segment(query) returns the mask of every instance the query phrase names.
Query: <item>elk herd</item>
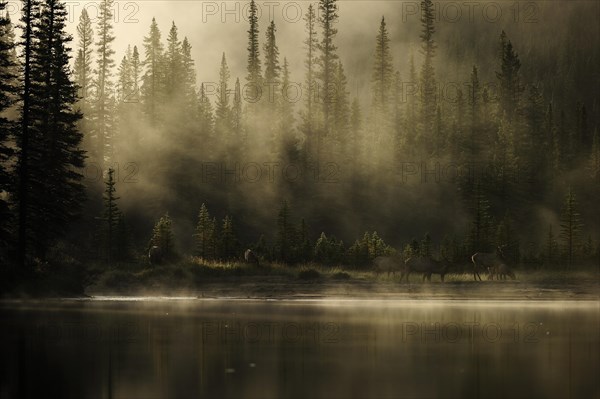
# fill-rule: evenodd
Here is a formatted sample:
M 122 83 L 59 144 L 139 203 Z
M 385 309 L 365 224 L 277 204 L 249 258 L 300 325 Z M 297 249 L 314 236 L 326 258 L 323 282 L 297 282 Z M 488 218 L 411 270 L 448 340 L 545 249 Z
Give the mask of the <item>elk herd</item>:
M 440 261 L 427 257 L 411 257 L 403 261 L 400 256 L 380 256 L 374 259 L 374 270 L 376 274 L 387 272 L 388 276 L 393 273 L 400 271 L 400 281 L 406 280 L 407 283 L 411 273 L 418 273 L 422 274 L 423 281 L 427 280 L 431 281 L 432 274 L 439 274 L 442 283 L 452 264 L 444 257 Z M 473 277 L 475 281 L 482 281 L 480 273 L 487 271 L 488 280 L 501 279 L 505 280 L 507 276 L 514 280 L 516 277 L 514 273 L 508 266 L 506 262 L 502 251 L 502 247 L 498 247 L 494 253 L 478 252 L 471 256 L 471 260 L 473 264 Z
M 423 281 L 427 280 L 430 281 L 433 274 L 439 274 L 442 283 L 452 264 L 444 257 L 440 261 L 427 257 L 413 257 L 403 260 L 399 255 L 395 256 L 379 256 L 374 259 L 373 264 L 373 270 L 377 275 L 386 272 L 388 276 L 392 273 L 400 272 L 400 283 L 404 280 L 409 283 L 409 277 L 411 273 L 418 273 L 422 274 Z M 514 273 L 508 266 L 502 251 L 502 247 L 498 247 L 494 253 L 478 252 L 471 256 L 471 260 L 473 264 L 473 277 L 475 281 L 482 280 L 479 272 L 488 272 L 488 280 L 499 279 L 506 280 L 507 276 L 514 280 L 516 277 Z M 163 254 L 159 247 L 155 246 L 150 246 L 148 253 L 148 260 L 150 265 L 160 264 L 163 259 Z M 253 264 L 259 267 L 259 257 L 251 249 L 247 249 L 244 254 L 244 259 L 246 263 Z

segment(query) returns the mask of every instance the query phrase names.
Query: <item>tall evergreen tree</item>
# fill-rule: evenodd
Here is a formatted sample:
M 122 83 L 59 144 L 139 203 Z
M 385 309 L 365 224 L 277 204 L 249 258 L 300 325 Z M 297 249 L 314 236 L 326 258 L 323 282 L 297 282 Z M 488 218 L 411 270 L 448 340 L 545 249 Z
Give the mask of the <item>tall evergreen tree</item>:
M 214 123 L 213 110 L 210 100 L 206 94 L 205 90 L 204 83 L 201 84 L 198 95 L 198 117 L 200 129 L 200 134 L 204 140 L 210 139 L 212 135 Z
M 49 247 L 64 235 L 69 224 L 77 214 L 84 196 L 80 170 L 83 166 L 84 154 L 80 147 L 82 136 L 75 126 L 82 115 L 73 109 L 77 99 L 76 87 L 70 79 L 68 44 L 72 39 L 66 32 L 67 11 L 63 2 L 56 0 L 45 0 L 42 7 L 37 9 L 29 8 L 24 13 L 24 31 L 25 47 L 23 52 L 26 68 L 23 91 L 23 106 L 20 123 L 23 128 L 21 136 L 16 140 L 19 152 L 17 164 L 19 187 L 17 198 L 20 210 L 25 215 L 20 220 L 22 246 L 19 260 L 24 264 L 26 253 L 31 250 L 30 254 L 44 259 Z
M 501 52 L 500 65 L 500 71 L 495 73 L 500 83 L 499 98 L 499 112 L 506 114 L 508 120 L 512 122 L 516 114 L 520 107 L 521 101 L 521 95 L 524 89 L 521 82 L 520 73 L 521 64 L 518 55 L 514 50 L 512 43 L 508 40 L 504 31 L 502 31 L 500 41 Z
M 225 55 L 223 52 L 221 61 L 221 65 L 219 73 L 219 87 L 217 95 L 215 122 L 215 132 L 218 140 L 228 143 L 230 142 L 228 137 L 231 131 L 230 120 L 230 114 L 229 95 L 230 95 L 228 86 L 230 77 L 230 74 Z
M 432 145 L 433 125 L 437 107 L 437 84 L 433 62 L 437 46 L 433 38 L 435 31 L 434 23 L 435 17 L 434 5 L 432 0 L 421 0 L 421 21 L 422 29 L 420 37 L 422 44 L 421 50 L 424 57 L 424 61 L 421 68 L 420 80 L 421 120 L 420 145 L 431 151 Z
M 30 239 L 29 233 L 31 222 L 29 216 L 31 194 L 30 193 L 31 177 L 30 165 L 32 156 L 31 141 L 33 119 L 31 115 L 31 107 L 33 98 L 32 91 L 32 75 L 31 70 L 34 39 L 34 29 L 35 19 L 39 12 L 39 0 L 23 0 L 22 15 L 21 19 L 22 27 L 21 43 L 22 49 L 22 61 L 23 67 L 21 99 L 22 105 L 19 123 L 21 132 L 17 137 L 18 157 L 16 169 L 17 173 L 17 184 L 16 197 L 18 209 L 18 234 L 17 263 L 23 270 L 27 265 L 28 243 Z
M 169 99 L 174 99 L 177 97 L 182 95 L 183 81 L 184 76 L 183 65 L 182 43 L 178 40 L 178 30 L 174 22 L 173 22 L 167 38 L 167 43 L 165 57 L 166 68 L 165 73 L 166 93 Z
M 172 221 L 168 213 L 164 214 L 155 225 L 153 229 L 153 233 L 152 237 L 150 241 L 151 246 L 157 246 L 160 250 L 163 255 L 166 259 L 172 258 L 175 254 L 174 242 L 174 238 L 172 230 Z
M 213 255 L 212 248 L 214 247 L 215 235 L 214 237 L 215 228 L 208 209 L 203 202 L 200 209 L 194 237 L 196 245 L 195 246 L 195 253 L 196 255 L 206 259 Z
M 10 34 L 11 24 L 8 14 L 4 14 L 7 2 L 0 1 L 0 194 L 0 219 L 3 221 L 0 227 L 0 259 L 4 257 L 2 255 L 8 246 L 10 235 L 11 214 L 8 202 L 2 195 L 11 191 L 11 176 L 8 169 L 9 161 L 12 157 L 13 153 L 9 141 L 15 128 L 14 122 L 5 116 L 5 112 L 13 106 L 18 96 L 18 88 L 16 72 L 16 62 L 13 51 L 15 47 L 14 41 Z
M 82 111 L 85 115 L 89 110 L 90 97 L 93 87 L 93 70 L 92 66 L 93 48 L 93 30 L 92 23 L 85 7 L 81 13 L 77 27 L 77 35 L 78 39 L 77 44 L 78 53 L 75 63 L 75 80 L 79 88 L 79 95 L 81 102 Z
M 185 103 L 186 115 L 193 115 L 197 105 L 196 88 L 196 74 L 194 64 L 194 60 L 192 59 L 191 52 L 192 47 L 187 37 L 184 37 L 182 44 L 182 75 L 183 73 L 182 83 L 183 87 L 182 92 Z
M 376 39 L 376 43 L 371 81 L 372 87 L 372 103 L 374 108 L 379 116 L 386 118 L 392 91 L 394 74 L 392 57 L 390 47 L 390 41 L 384 17 L 382 17 L 379 30 Z
M 316 82 L 316 76 L 318 41 L 316 28 L 317 18 L 312 4 L 310 4 L 304 17 L 305 25 L 305 29 L 307 36 L 304 42 L 306 53 L 306 57 L 304 63 L 306 69 L 305 78 L 305 86 L 303 89 L 303 96 L 305 99 L 305 109 L 302 114 L 302 124 L 300 128 L 305 136 L 305 142 L 304 149 L 307 159 L 312 155 L 316 145 L 314 136 L 315 132 L 316 116 L 317 111 L 315 106 L 318 93 Z
M 115 53 L 112 47 L 115 38 L 113 34 L 113 18 L 112 9 L 114 0 L 101 0 L 99 10 L 97 32 L 97 65 L 95 87 L 96 85 L 94 104 L 94 134 L 96 142 L 94 154 L 97 162 L 99 163 L 102 169 L 105 161 L 110 158 L 112 149 L 110 136 L 114 129 L 114 122 L 113 118 L 114 104 L 112 75 L 115 64 L 113 57 Z
M 317 75 L 320 82 L 320 88 L 322 91 L 319 97 L 322 102 L 323 122 L 323 134 L 328 135 L 334 124 L 334 114 L 333 109 L 336 91 L 335 82 L 338 67 L 337 62 L 338 58 L 337 51 L 337 46 L 333 43 L 337 33 L 336 24 L 338 20 L 338 9 L 336 0 L 319 0 L 319 7 L 320 12 L 319 21 L 322 31 L 321 41 L 316 45 L 319 51 L 318 60 L 319 69 Z
M 142 98 L 145 112 L 149 119 L 151 124 L 156 124 L 158 120 L 159 107 L 162 101 L 163 89 L 163 46 L 161 40 L 161 33 L 155 19 L 153 17 L 148 36 L 144 37 L 143 43 L 145 55 L 143 64 L 145 71 L 142 81 Z
M 116 202 L 120 199 L 116 194 L 116 182 L 114 176 L 114 169 L 108 168 L 105 184 L 105 189 L 103 198 L 104 202 L 104 207 L 103 222 L 106 222 L 105 226 L 106 254 L 108 262 L 112 261 L 115 255 L 116 246 L 116 233 L 121 217 L 121 213 Z
M 131 60 L 131 69 L 133 88 L 133 92 L 131 96 L 131 102 L 138 103 L 140 98 L 140 82 L 142 74 L 141 69 L 141 64 L 139 52 L 137 46 L 134 46 L 132 55 Z

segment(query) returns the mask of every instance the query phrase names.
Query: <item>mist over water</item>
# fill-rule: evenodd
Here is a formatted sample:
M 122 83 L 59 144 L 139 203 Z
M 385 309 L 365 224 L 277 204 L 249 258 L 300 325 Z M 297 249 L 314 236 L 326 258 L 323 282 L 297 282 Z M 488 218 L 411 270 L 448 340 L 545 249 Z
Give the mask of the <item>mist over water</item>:
M 0 314 L 3 326 L 0 336 L 3 369 L 2 392 L 9 397 L 37 397 L 54 393 L 83 398 L 109 397 L 118 398 L 201 397 L 320 398 L 371 397 L 452 398 L 461 397 L 596 398 L 600 393 L 597 379 L 599 310 L 597 302 L 533 302 L 526 306 L 514 302 L 380 301 L 291 301 L 163 300 L 148 298 L 136 301 L 125 301 L 115 298 L 109 301 L 70 301 L 3 305 Z

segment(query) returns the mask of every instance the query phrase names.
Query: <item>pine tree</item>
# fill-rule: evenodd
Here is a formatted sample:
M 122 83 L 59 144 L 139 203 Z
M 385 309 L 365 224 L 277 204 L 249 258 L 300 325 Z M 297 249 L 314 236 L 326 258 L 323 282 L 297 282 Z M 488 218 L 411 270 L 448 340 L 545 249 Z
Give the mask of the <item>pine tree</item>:
M 220 140 L 225 143 L 231 144 L 229 137 L 231 131 L 230 120 L 229 92 L 228 83 L 229 85 L 230 74 L 225 55 L 223 52 L 222 56 L 221 65 L 219 73 L 219 87 L 216 104 L 215 127 L 215 132 L 218 140 Z
M 468 147 L 472 156 L 474 156 L 477 152 L 477 138 L 476 136 L 479 125 L 480 113 L 480 101 L 481 91 L 477 67 L 473 66 L 470 78 L 469 95 L 468 101 L 470 121 L 469 143 Z
M 9 193 L 11 190 L 11 177 L 8 166 L 13 154 L 9 141 L 15 129 L 15 123 L 4 116 L 4 112 L 13 107 L 18 96 L 18 86 L 17 77 L 15 73 L 16 63 L 13 52 L 15 47 L 14 39 L 11 34 L 11 24 L 8 14 L 4 15 L 6 2 L 0 0 L 0 193 Z M 0 196 L 0 219 L 3 221 L 0 227 L 0 258 L 7 247 L 10 237 L 10 225 L 12 221 L 12 215 L 10 211 L 8 201 L 2 196 Z
M 150 242 L 152 246 L 157 246 L 160 250 L 163 255 L 166 259 L 172 258 L 175 254 L 174 245 L 174 239 L 172 231 L 172 221 L 168 213 L 164 214 L 155 225 L 153 230 L 153 234 Z
M 297 142 L 293 128 L 295 120 L 294 113 L 294 105 L 292 101 L 289 97 L 288 91 L 292 82 L 290 75 L 289 64 L 286 57 L 284 57 L 282 72 L 281 91 L 280 95 L 281 97 L 278 120 L 279 129 L 282 141 L 282 145 L 286 154 L 293 161 L 298 159 L 297 147 Z
M 112 95 L 113 88 L 112 75 L 112 70 L 115 64 L 113 57 L 115 53 L 112 48 L 112 44 L 116 38 L 113 35 L 112 14 L 113 0 L 101 0 L 98 17 L 97 38 L 97 50 L 96 89 L 94 101 L 94 135 L 96 140 L 95 151 L 95 158 L 103 170 L 104 162 L 108 160 L 111 155 L 111 134 L 114 130 L 113 111 L 114 99 Z
M 132 69 L 131 60 L 126 54 L 122 59 L 118 71 L 118 95 L 117 99 L 120 104 L 130 102 L 131 96 L 134 90 L 133 73 Z
M 208 97 L 205 92 L 204 83 L 202 83 L 198 94 L 198 117 L 201 137 L 205 140 L 211 138 L 213 130 L 214 125 L 213 110 L 212 105 Z
M 233 100 L 231 111 L 231 124 L 233 136 L 233 142 L 237 143 L 241 143 L 243 138 L 242 135 L 242 105 L 241 90 L 239 78 L 236 78 Z
M 69 223 L 75 218 L 84 198 L 84 189 L 81 183 L 84 154 L 79 148 L 82 136 L 75 126 L 82 115 L 73 109 L 78 97 L 76 87 L 70 79 L 68 44 L 71 38 L 66 32 L 67 13 L 64 3 L 56 0 L 46 0 L 41 8 L 33 9 L 28 3 L 24 15 L 24 37 L 25 78 L 22 92 L 23 102 L 21 118 L 22 134 L 16 139 L 19 152 L 17 163 L 19 191 L 16 198 L 19 202 L 20 220 L 20 234 L 19 263 L 24 264 L 26 252 L 30 249 L 35 249 L 35 256 L 44 259 L 49 246 L 65 235 Z
M 117 204 L 118 197 L 116 195 L 116 184 L 114 176 L 114 169 L 108 168 L 105 184 L 105 189 L 103 198 L 104 202 L 104 209 L 103 220 L 106 224 L 105 227 L 106 251 L 107 261 L 111 262 L 115 256 L 116 246 L 116 231 L 122 216 Z
M 185 36 L 182 45 L 182 70 L 183 76 L 182 80 L 183 88 L 182 92 L 185 103 L 186 115 L 193 115 L 196 107 L 197 107 L 196 86 L 196 76 L 194 64 L 191 54 L 191 45 Z
M 421 0 L 421 21 L 422 29 L 420 37 L 422 42 L 422 53 L 424 57 L 424 61 L 421 70 L 420 80 L 421 108 L 421 120 L 420 145 L 431 151 L 431 139 L 433 131 L 433 124 L 437 107 L 437 85 L 433 63 L 437 46 L 433 38 L 435 32 L 434 21 L 435 17 L 434 12 L 434 5 L 432 0 Z
M 317 22 L 314 7 L 310 4 L 304 18 L 307 37 L 304 42 L 306 53 L 306 58 L 304 62 L 306 70 L 305 79 L 305 86 L 303 90 L 305 101 L 305 109 L 302 114 L 302 121 L 301 130 L 305 136 L 305 146 L 304 144 L 305 158 L 308 159 L 315 154 L 312 153 L 316 148 L 315 138 L 316 110 L 315 104 L 318 93 L 316 82 L 316 74 L 318 41 L 317 37 L 316 26 Z
M 236 256 L 237 248 L 237 239 L 234 232 L 233 223 L 231 217 L 226 215 L 223 221 L 220 237 L 220 243 L 221 259 L 229 260 Z
M 77 29 L 78 43 L 77 41 L 78 55 L 75 64 L 75 69 L 74 73 L 76 82 L 79 88 L 79 95 L 81 102 L 82 111 L 85 115 L 89 111 L 90 103 L 90 95 L 92 94 L 93 84 L 92 78 L 93 74 L 92 66 L 93 44 L 93 30 L 91 21 L 85 8 L 81 12 Z
M 268 123 L 267 128 L 270 141 L 270 148 L 273 153 L 277 153 L 279 149 L 280 141 L 279 121 L 277 119 L 279 112 L 281 96 L 281 81 L 280 83 L 281 68 L 279 64 L 279 51 L 276 42 L 276 26 L 272 20 L 266 32 L 266 40 L 263 49 L 265 56 L 264 89 L 263 93 L 264 97 L 264 116 Z
M 520 107 L 521 97 L 523 90 L 520 77 L 520 70 L 521 64 L 517 53 L 515 52 L 511 41 L 507 39 L 504 30 L 501 35 L 500 46 L 501 47 L 500 72 L 496 72 L 497 79 L 500 81 L 499 97 L 500 113 L 505 113 L 509 121 L 512 121 Z
M 194 237 L 196 245 L 195 246 L 195 254 L 200 257 L 207 259 L 212 255 L 211 249 L 214 247 L 214 225 L 209 212 L 205 204 L 203 203 L 200 209 Z
M 322 93 L 319 97 L 322 102 L 323 108 L 323 130 L 325 136 L 329 134 L 334 125 L 334 119 L 333 105 L 335 101 L 335 80 L 338 66 L 337 63 L 338 56 L 336 52 L 337 48 L 334 42 L 337 32 L 335 25 L 338 19 L 336 0 L 319 0 L 319 6 L 320 14 L 319 21 L 322 31 L 321 41 L 316 45 L 319 52 L 318 59 L 319 70 L 317 75 L 319 79 Z
M 560 226 L 560 237 L 562 241 L 564 254 L 567 261 L 567 265 L 568 269 L 571 269 L 577 256 L 577 252 L 580 242 L 580 236 L 583 225 L 581 219 L 575 194 L 574 194 L 570 188 L 562 208 Z
M 34 97 L 32 93 L 32 76 L 31 69 L 34 40 L 34 27 L 35 19 L 39 12 L 40 3 L 36 0 L 24 0 L 22 10 L 22 60 L 23 68 L 21 101 L 22 101 L 21 113 L 19 123 L 21 131 L 17 138 L 18 156 L 16 169 L 17 173 L 17 187 L 16 198 L 18 210 L 18 234 L 17 263 L 24 271 L 27 265 L 28 244 L 31 240 L 29 232 L 32 225 L 29 215 L 31 206 L 30 201 L 31 197 L 30 186 L 32 180 L 30 167 L 31 159 L 35 157 L 32 150 L 31 136 L 33 135 L 33 119 L 31 115 L 31 107 Z
M 347 87 L 347 80 L 342 63 L 338 61 L 334 79 L 335 93 L 333 108 L 333 120 L 334 124 L 332 128 L 332 139 L 335 140 L 335 145 L 339 146 L 341 142 L 346 142 L 347 138 L 346 137 L 349 125 L 350 109 Z
M 143 44 L 144 45 L 145 57 L 143 64 L 145 71 L 142 81 L 142 96 L 145 112 L 148 116 L 150 121 L 153 125 L 157 123 L 159 119 L 159 107 L 162 101 L 163 93 L 163 69 L 162 65 L 163 61 L 163 47 L 161 41 L 161 33 L 155 19 L 153 17 L 148 36 L 144 37 Z
M 141 69 L 141 64 L 140 57 L 137 46 L 134 46 L 132 55 L 131 60 L 131 71 L 132 75 L 133 91 L 131 97 L 131 102 L 138 103 L 140 99 L 140 84 L 142 74 Z
M 182 86 L 184 73 L 183 69 L 182 50 L 182 44 L 178 38 L 178 30 L 174 22 L 173 22 L 167 38 L 167 44 L 165 56 L 165 63 L 166 68 L 165 72 L 166 94 L 169 99 L 174 99 L 177 97 L 182 95 Z
M 251 0 L 250 3 L 248 21 L 249 19 L 248 41 L 248 45 L 247 49 L 248 53 L 245 98 L 248 101 L 246 114 L 247 118 L 246 124 L 249 132 L 254 133 L 257 128 L 256 124 L 261 118 L 259 111 L 258 105 L 264 97 L 261 67 L 259 41 L 258 10 L 255 1 Z
M 261 84 L 261 66 L 259 46 L 258 14 L 258 11 L 254 0 L 251 0 L 249 10 L 249 22 L 250 26 L 248 32 L 248 47 L 247 49 L 248 53 L 247 74 L 246 81 L 253 87 L 259 88 Z
M 394 74 L 392 57 L 390 47 L 390 41 L 384 17 L 382 17 L 378 34 L 376 40 L 375 54 L 371 80 L 372 88 L 372 103 L 375 113 L 375 120 L 382 118 L 385 120 L 388 118 L 388 109 L 393 87 L 393 82 Z

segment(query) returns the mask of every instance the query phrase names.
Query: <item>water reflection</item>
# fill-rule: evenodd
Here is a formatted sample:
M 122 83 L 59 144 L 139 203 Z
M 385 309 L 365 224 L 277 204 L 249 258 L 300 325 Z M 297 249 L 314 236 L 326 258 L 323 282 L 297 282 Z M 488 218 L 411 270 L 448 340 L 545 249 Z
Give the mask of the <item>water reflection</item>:
M 233 397 L 278 398 L 434 398 L 497 397 L 542 398 L 599 398 L 600 308 L 598 302 L 527 303 L 391 301 L 312 301 L 140 300 L 121 301 L 114 300 L 4 303 L 0 306 L 0 342 L 1 356 L 0 398 L 210 398 Z

